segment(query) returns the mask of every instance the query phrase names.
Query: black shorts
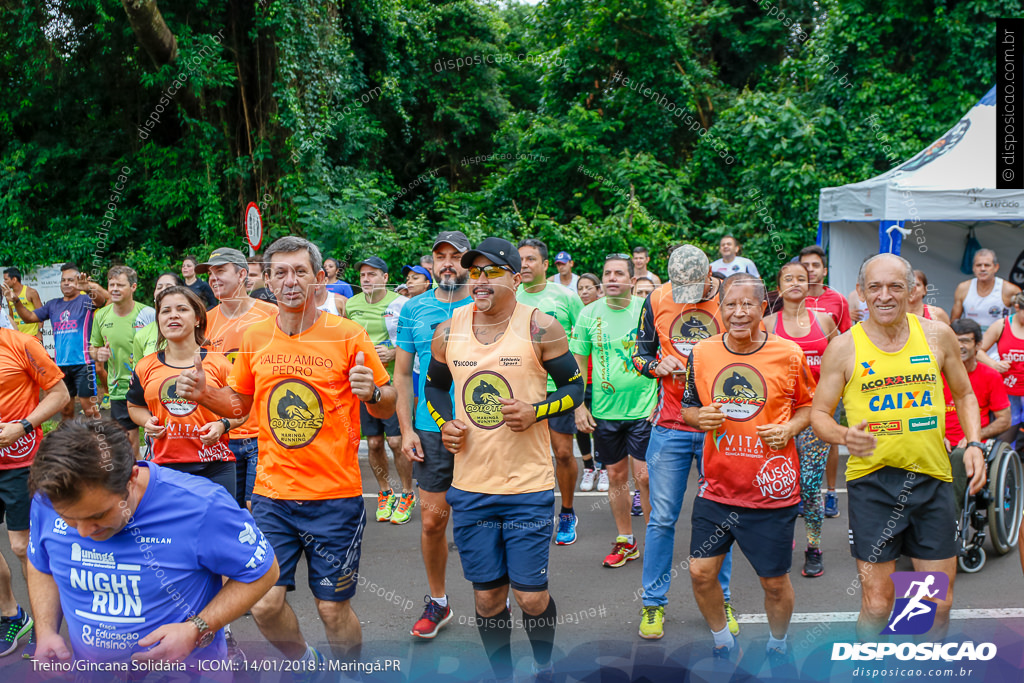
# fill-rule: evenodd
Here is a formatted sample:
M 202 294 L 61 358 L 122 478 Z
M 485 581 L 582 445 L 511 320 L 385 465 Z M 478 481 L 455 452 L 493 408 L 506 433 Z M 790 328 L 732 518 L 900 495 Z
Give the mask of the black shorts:
M 442 444 L 441 433 L 416 429 L 415 431 L 420 440 L 422 447 L 423 462 L 413 461 L 413 474 L 420 489 L 427 492 L 436 493 L 446 492 L 451 486 L 453 479 L 454 457 Z
M 30 498 L 27 485 L 30 467 L 20 467 L 0 471 L 0 521 L 4 521 L 9 531 L 23 531 L 29 529 L 30 509 Z
M 129 414 L 126 399 L 120 400 L 111 400 L 110 417 L 130 433 L 140 428 L 132 420 Z
M 370 415 L 363 402 L 361 400 L 359 405 L 360 415 L 360 424 L 362 436 L 365 437 L 385 435 L 389 437 L 395 437 L 401 435 L 397 414 L 393 415 L 387 419 L 381 419 Z
M 60 369 L 64 374 L 63 380 L 71 398 L 81 397 L 82 398 L 89 398 L 96 395 L 95 386 L 95 369 L 93 365 L 89 364 L 82 364 L 80 365 L 72 365 L 60 366 Z
M 547 419 L 547 423 L 550 431 L 564 434 L 575 435 L 577 432 L 575 420 L 575 411 L 569 411 L 567 412 Z M 553 392 L 548 392 L 547 396 L 550 397 Z
M 196 476 L 204 477 L 213 482 L 222 485 L 232 497 L 236 499 L 236 463 L 232 461 L 216 461 L 212 462 L 178 463 L 168 463 L 161 466 Z
M 797 509 L 796 505 L 779 508 L 747 508 L 723 504 L 699 497 L 694 499 L 692 515 L 692 533 L 690 547 L 691 556 L 697 558 L 708 558 L 726 554 L 735 541 L 760 578 L 772 578 L 788 574 L 792 564 L 794 532 Z
M 593 433 L 595 448 L 599 462 L 606 466 L 613 465 L 630 456 L 642 461 L 645 459 L 651 432 L 651 423 L 644 419 L 630 420 L 605 420 L 595 418 L 596 426 Z
M 314 596 L 322 601 L 341 602 L 350 600 L 355 594 L 360 577 L 358 573 L 363 533 L 366 521 L 365 503 L 361 497 L 309 501 L 277 500 L 254 494 L 252 498 L 252 515 L 274 550 L 280 567 L 280 576 L 276 584 L 290 591 L 295 589 L 295 571 L 302 554 L 306 555 L 308 584 Z
M 885 467 L 848 482 L 849 536 L 852 556 L 862 561 L 876 563 L 894 561 L 902 555 L 923 560 L 944 560 L 958 556 L 960 546 L 957 531 L 957 508 L 953 492 L 953 484 L 930 476 L 898 468 Z

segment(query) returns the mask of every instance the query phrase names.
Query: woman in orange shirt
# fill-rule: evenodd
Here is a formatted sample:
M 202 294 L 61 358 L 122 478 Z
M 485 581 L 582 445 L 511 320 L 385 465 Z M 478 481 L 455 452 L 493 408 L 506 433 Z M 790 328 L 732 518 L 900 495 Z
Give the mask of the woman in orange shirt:
M 150 449 L 149 458 L 159 465 L 207 478 L 223 485 L 228 492 L 235 496 L 235 459 L 227 444 L 227 431 L 245 422 L 245 416 L 234 419 L 221 418 L 194 402 L 181 398 L 176 392 L 176 381 L 181 370 L 192 368 L 201 362 L 209 381 L 215 386 L 226 386 L 232 364 L 221 354 L 204 347 L 206 340 L 206 309 L 199 297 L 186 287 L 172 286 L 161 291 L 156 298 L 158 336 L 157 350 L 139 361 L 133 373 L 127 398 L 129 413 L 133 421 L 143 428 Z

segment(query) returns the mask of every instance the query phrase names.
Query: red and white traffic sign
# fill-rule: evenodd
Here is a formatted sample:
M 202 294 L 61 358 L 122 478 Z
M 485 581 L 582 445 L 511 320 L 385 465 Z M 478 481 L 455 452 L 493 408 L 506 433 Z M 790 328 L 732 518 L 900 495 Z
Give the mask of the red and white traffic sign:
M 258 251 L 261 247 L 263 236 L 263 228 L 262 219 L 257 203 L 251 202 L 246 206 L 245 217 L 245 226 L 247 241 L 252 249 Z

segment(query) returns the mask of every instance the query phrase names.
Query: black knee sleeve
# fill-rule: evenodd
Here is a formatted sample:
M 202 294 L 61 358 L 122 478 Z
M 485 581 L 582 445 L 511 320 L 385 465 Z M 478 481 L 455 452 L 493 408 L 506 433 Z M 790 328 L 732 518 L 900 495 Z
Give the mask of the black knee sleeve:
M 485 651 L 489 659 L 496 678 L 503 679 L 511 678 L 513 674 L 510 643 L 512 624 L 511 614 L 507 607 L 496 615 L 489 617 L 482 616 L 478 611 L 476 615 L 477 625 Z
M 548 605 L 540 615 L 531 615 L 524 612 L 524 627 L 530 641 L 536 663 L 543 667 L 550 663 L 556 626 L 557 611 L 553 598 L 549 598 Z

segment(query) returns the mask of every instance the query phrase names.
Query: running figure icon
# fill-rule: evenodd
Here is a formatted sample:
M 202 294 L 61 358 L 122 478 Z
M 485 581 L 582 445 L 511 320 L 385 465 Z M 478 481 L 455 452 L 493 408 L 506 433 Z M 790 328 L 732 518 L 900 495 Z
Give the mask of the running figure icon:
M 922 602 L 926 598 L 934 598 L 941 590 L 937 587 L 933 590 L 928 590 L 935 582 L 934 574 L 928 574 L 923 581 L 914 581 L 910 583 L 904 597 L 909 599 L 901 613 L 889 623 L 887 630 L 895 632 L 895 626 L 905 615 L 908 621 L 914 617 L 933 612 L 934 604 L 930 606 Z M 911 597 L 911 593 L 915 590 L 916 585 L 918 588 L 915 596 Z

